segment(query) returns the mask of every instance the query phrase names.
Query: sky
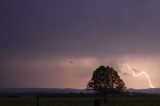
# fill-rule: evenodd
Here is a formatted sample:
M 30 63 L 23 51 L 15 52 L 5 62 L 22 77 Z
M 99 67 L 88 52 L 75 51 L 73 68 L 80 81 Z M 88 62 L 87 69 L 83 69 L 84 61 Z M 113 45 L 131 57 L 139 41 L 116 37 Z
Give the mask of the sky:
M 150 86 L 145 75 L 138 76 L 134 76 L 127 66 L 126 63 L 135 70 L 138 70 L 136 74 L 143 72 L 147 73 L 154 87 L 160 87 L 160 80 L 159 76 L 160 72 L 160 47 L 159 49 L 160 41 L 160 0 L 1 0 L 0 3 L 0 88 L 86 88 L 87 82 L 91 79 L 92 73 L 99 65 L 111 66 L 116 69 L 128 88 L 149 88 Z

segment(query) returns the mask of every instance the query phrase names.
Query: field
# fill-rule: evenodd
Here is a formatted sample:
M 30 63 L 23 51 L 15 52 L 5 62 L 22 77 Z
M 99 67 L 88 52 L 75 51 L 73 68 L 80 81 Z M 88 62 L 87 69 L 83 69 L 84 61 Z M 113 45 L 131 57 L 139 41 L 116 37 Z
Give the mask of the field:
M 94 97 L 40 97 L 39 100 L 39 106 L 94 106 Z M 100 105 L 103 106 L 160 106 L 160 97 L 109 97 L 108 99 L 107 97 L 107 102 L 103 104 Z M 37 106 L 37 103 L 36 98 L 32 97 L 17 97 L 15 98 L 0 98 L 0 106 Z

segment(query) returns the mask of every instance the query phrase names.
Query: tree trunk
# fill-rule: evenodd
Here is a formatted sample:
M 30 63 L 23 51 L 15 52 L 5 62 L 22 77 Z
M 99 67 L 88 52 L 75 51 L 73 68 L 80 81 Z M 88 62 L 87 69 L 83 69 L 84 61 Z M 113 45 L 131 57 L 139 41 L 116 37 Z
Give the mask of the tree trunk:
M 101 99 L 95 99 L 94 102 L 94 106 L 101 106 Z
M 103 103 L 107 102 L 106 101 L 106 96 L 104 94 L 103 99 Z

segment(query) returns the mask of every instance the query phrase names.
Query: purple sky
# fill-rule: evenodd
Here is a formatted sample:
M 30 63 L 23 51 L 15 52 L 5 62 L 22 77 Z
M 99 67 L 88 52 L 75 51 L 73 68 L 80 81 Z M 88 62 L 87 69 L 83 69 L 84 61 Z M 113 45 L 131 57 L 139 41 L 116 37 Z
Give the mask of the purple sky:
M 155 87 L 160 87 L 159 71 L 160 65 L 160 5 L 160 0 L 1 0 L 0 3 L 0 87 L 45 87 L 85 88 L 85 87 L 91 76 L 94 69 L 95 69 L 100 65 L 110 65 L 117 69 L 126 83 L 127 87 L 140 88 L 145 88 L 149 87 L 145 77 L 144 76 L 136 78 L 129 74 L 125 74 L 121 72 L 130 72 L 122 65 L 128 63 L 134 68 L 148 73 L 151 78 L 152 82 Z M 147 83 L 142 84 L 143 82 Z

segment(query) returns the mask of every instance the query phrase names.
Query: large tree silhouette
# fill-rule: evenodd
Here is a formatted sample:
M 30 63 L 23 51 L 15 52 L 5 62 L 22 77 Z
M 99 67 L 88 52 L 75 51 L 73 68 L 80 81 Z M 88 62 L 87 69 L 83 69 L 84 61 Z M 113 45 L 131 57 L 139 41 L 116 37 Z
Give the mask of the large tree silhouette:
M 111 67 L 110 66 L 104 67 L 106 66 L 98 66 L 100 67 L 96 69 L 93 73 L 93 75 L 90 81 L 88 82 L 87 89 L 92 89 L 97 93 L 103 94 L 104 100 L 105 102 L 105 95 L 107 94 L 111 94 L 117 92 L 115 93 L 120 92 L 122 92 L 125 88 L 125 84 L 118 74 L 118 72 Z

